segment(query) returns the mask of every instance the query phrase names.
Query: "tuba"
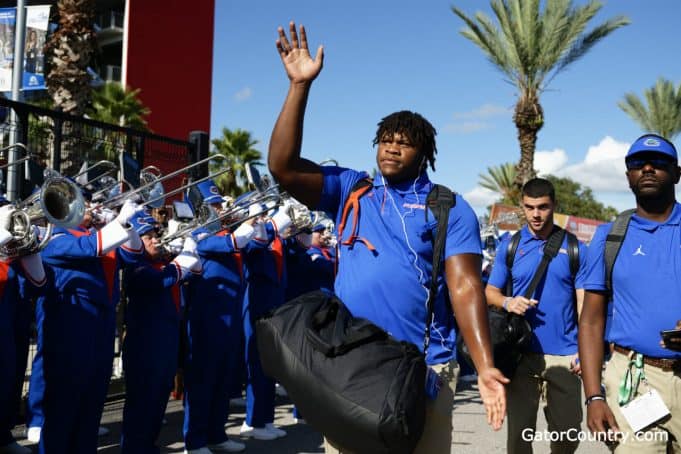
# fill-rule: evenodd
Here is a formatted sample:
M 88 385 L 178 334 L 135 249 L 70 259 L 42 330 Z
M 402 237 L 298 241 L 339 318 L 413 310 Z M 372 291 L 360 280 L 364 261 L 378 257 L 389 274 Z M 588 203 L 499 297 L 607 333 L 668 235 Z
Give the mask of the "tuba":
M 12 258 L 30 254 L 40 251 L 48 244 L 54 225 L 64 228 L 71 228 L 81 224 L 85 210 L 85 202 L 81 191 L 78 185 L 52 169 L 46 169 L 44 173 L 45 181 L 38 191 L 23 201 L 16 205 L 16 209 L 11 213 L 9 230 L 13 238 L 6 244 L 0 247 L 0 256 L 7 258 Z M 45 221 L 49 224 L 41 239 L 32 225 L 41 221 Z

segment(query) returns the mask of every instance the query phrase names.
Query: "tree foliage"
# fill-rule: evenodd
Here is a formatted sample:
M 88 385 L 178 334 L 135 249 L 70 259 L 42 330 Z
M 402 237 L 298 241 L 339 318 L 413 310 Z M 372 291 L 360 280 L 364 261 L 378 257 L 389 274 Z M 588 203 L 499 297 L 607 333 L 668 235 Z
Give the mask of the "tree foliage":
M 511 163 L 504 163 L 503 165 L 487 167 L 487 174 L 479 174 L 479 185 L 484 188 L 498 193 L 502 195 L 501 203 L 509 205 L 519 205 L 520 201 L 520 192 L 514 184 L 516 173 L 515 165 Z
M 643 94 L 645 99 L 643 100 L 633 93 L 626 93 L 624 99 L 618 103 L 619 107 L 631 117 L 641 128 L 645 132 L 654 132 L 666 138 L 671 139 L 681 131 L 681 82 L 675 90 L 673 82 L 660 77 L 654 86 L 645 90 Z
M 555 211 L 562 214 L 598 220 L 610 221 L 619 213 L 614 207 L 606 206 L 595 199 L 591 189 L 567 177 L 559 177 L 551 175 L 541 176 L 547 179 L 554 185 L 556 196 L 556 203 Z M 520 206 L 521 202 L 520 191 L 515 192 L 515 188 L 512 183 L 515 177 L 515 166 L 511 163 L 505 163 L 499 166 L 488 167 L 487 174 L 480 174 L 479 185 L 483 187 L 498 193 L 500 197 L 499 202 L 507 205 Z
M 215 182 L 218 186 L 224 195 L 236 196 L 248 190 L 247 180 L 245 172 L 245 164 L 249 163 L 255 166 L 264 166 L 262 160 L 262 153 L 254 147 L 258 142 L 252 138 L 251 133 L 247 131 L 239 129 L 232 130 L 224 126 L 222 132 L 222 136 L 211 141 L 214 147 L 210 154 L 220 153 L 226 157 L 226 161 L 216 161 L 211 166 L 211 173 L 221 169 L 226 165 L 232 170 L 215 178 Z
M 572 0 L 492 0 L 491 5 L 496 21 L 480 11 L 470 17 L 457 7 L 452 7 L 453 12 L 466 24 L 461 34 L 478 46 L 497 69 L 502 72 L 507 81 L 515 85 L 518 91 L 518 100 L 515 107 L 513 119 L 517 129 L 520 148 L 520 159 L 516 167 L 517 171 L 515 184 L 518 188 L 535 175 L 533 163 L 538 131 L 544 126 L 544 115 L 539 99 L 540 94 L 549 84 L 553 78 L 583 56 L 597 43 L 618 28 L 629 23 L 629 19 L 619 16 L 598 24 L 589 31 L 584 31 L 603 5 L 593 0 L 583 5 L 575 6 Z
M 556 212 L 568 215 L 605 221 L 611 221 L 618 214 L 618 210 L 611 206 L 606 206 L 595 199 L 591 189 L 578 183 L 571 179 L 566 177 L 558 177 L 551 175 L 544 177 L 553 183 L 556 193 Z
M 91 108 L 87 111 L 90 118 L 111 124 L 122 126 L 144 131 L 149 131 L 146 118 L 150 114 L 150 110 L 142 103 L 138 96 L 140 91 L 139 89 L 132 90 L 124 88 L 120 83 L 114 82 L 108 82 L 92 92 L 92 101 Z

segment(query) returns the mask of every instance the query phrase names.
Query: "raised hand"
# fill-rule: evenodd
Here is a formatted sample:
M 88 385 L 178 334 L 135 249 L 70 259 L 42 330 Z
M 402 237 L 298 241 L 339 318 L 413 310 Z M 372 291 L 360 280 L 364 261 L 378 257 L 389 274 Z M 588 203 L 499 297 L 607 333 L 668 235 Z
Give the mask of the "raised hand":
M 300 39 L 297 34 L 295 23 L 291 21 L 290 26 L 290 42 L 285 33 L 283 27 L 278 28 L 279 39 L 276 42 L 276 46 L 281 58 L 291 83 L 308 83 L 313 81 L 321 71 L 323 63 L 323 45 L 318 47 L 317 54 L 313 60 L 309 52 L 306 32 L 304 27 L 300 24 Z

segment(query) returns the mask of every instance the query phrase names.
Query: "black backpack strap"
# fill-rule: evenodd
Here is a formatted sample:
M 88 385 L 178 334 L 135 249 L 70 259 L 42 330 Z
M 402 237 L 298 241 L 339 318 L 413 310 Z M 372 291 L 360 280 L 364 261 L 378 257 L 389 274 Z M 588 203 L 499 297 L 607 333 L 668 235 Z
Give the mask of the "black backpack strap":
M 618 215 L 613 223 L 609 232 L 606 238 L 604 255 L 605 265 L 605 270 L 606 288 L 608 292 L 612 292 L 612 275 L 614 264 L 624 239 L 631 217 L 635 213 L 635 209 L 631 209 L 623 212 Z
M 505 296 L 513 296 L 513 290 L 512 269 L 515 255 L 517 251 L 519 245 L 521 234 L 519 229 L 512 237 L 507 246 L 506 265 L 509 274 L 507 280 L 506 287 Z
M 566 232 L 561 227 L 554 227 L 554 229 L 548 238 L 544 247 L 544 251 L 542 259 L 529 285 L 524 294 L 525 298 L 530 299 L 539 283 L 545 274 L 549 263 L 558 253 Z
M 448 187 L 437 184 L 433 186 L 426 199 L 425 219 L 428 223 L 428 207 L 432 211 L 437 222 L 436 232 L 433 242 L 433 259 L 431 281 L 427 304 L 427 314 L 424 338 L 424 354 L 426 354 L 430 343 L 430 327 L 434 314 L 434 305 L 438 290 L 438 278 L 440 271 L 440 265 L 443 259 L 450 209 L 454 207 L 456 203 L 456 199 L 454 194 Z
M 567 238 L 567 254 L 568 252 L 570 270 L 573 281 L 575 280 L 576 275 L 579 270 L 580 265 L 579 248 L 579 241 L 575 235 L 570 232 L 566 232 Z

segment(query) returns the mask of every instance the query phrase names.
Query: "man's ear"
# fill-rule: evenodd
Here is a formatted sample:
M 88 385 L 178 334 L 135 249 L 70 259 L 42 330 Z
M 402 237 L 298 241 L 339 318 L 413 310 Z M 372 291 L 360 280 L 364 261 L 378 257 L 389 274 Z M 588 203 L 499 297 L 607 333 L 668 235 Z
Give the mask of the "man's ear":
M 681 176 L 681 167 L 677 166 L 675 168 L 675 173 L 674 184 L 678 184 Z

